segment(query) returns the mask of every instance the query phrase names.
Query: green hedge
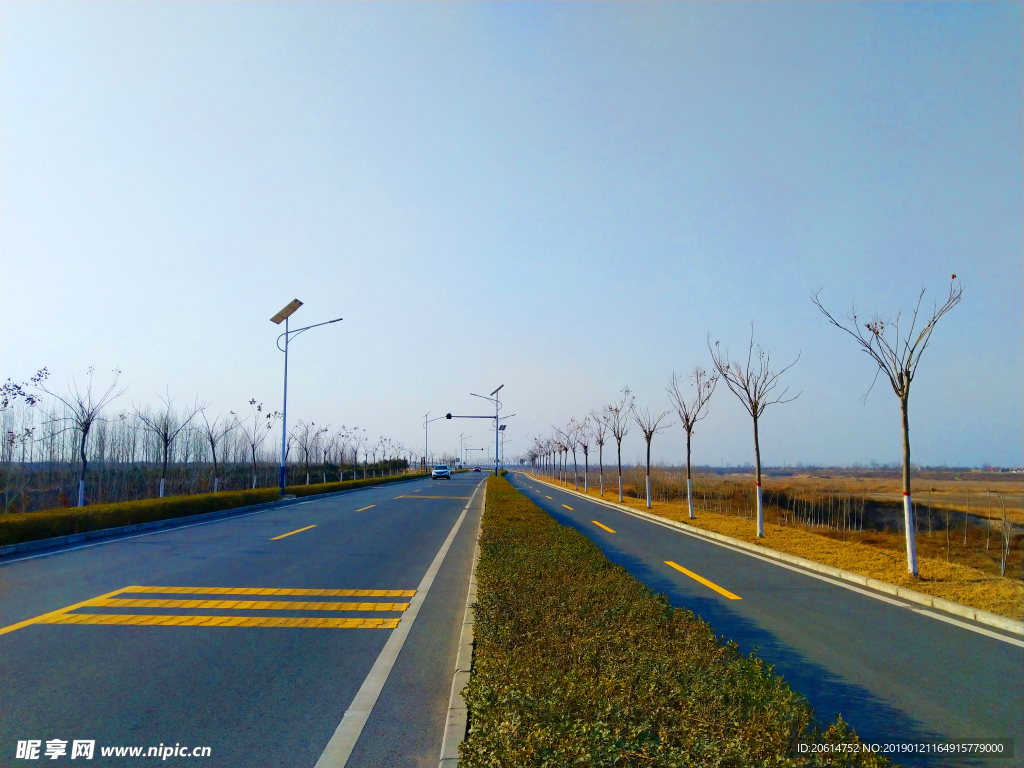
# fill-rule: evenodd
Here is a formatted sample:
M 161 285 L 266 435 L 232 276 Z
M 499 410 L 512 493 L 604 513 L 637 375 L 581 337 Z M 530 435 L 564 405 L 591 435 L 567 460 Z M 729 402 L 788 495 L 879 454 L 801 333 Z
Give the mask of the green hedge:
M 285 490 L 287 494 L 293 494 L 301 497 L 326 493 L 331 493 L 345 490 L 389 483 L 404 480 L 427 477 L 425 473 L 414 473 L 416 474 L 399 475 L 380 478 L 369 478 L 318 484 L 287 486 Z
M 36 512 L 7 514 L 0 517 L 0 546 L 115 527 L 150 522 L 230 509 L 279 500 L 279 488 L 260 489 L 177 496 L 107 504 L 97 504 L 84 507 L 60 508 Z
M 465 693 L 471 725 L 459 753 L 464 768 L 507 766 L 885 766 L 889 762 L 872 755 L 835 754 L 825 758 L 799 753 L 799 744 L 855 742 L 857 736 L 840 718 L 823 732 L 816 730 L 811 707 L 759 658 L 742 656 L 734 643 L 720 645 L 711 627 L 689 610 L 673 609 L 665 596 L 653 593 L 624 569 L 609 562 L 599 548 L 576 530 L 560 525 L 502 479 L 490 477 L 481 533 L 473 672 Z

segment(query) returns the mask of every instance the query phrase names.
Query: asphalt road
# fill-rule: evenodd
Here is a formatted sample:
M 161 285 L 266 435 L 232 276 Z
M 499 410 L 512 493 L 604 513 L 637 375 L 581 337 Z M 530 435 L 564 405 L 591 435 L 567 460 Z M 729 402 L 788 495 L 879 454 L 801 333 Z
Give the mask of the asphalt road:
M 662 526 L 516 474 L 512 483 L 561 523 L 573 526 L 600 546 L 606 555 L 656 591 L 666 594 L 675 606 L 690 608 L 711 624 L 718 634 L 737 642 L 744 653 L 755 651 L 812 704 L 820 721 L 831 721 L 838 713 L 868 742 L 932 742 L 942 739 L 1014 739 L 1013 759 L 976 761 L 949 756 L 901 756 L 895 761 L 903 765 L 1023 765 L 1024 756 L 1024 648 L 895 605 L 888 595 L 882 600 L 793 568 L 786 568 Z M 730 597 L 665 563 L 672 562 L 734 596 Z
M 69 764 L 74 740 L 96 741 L 92 765 L 138 764 L 276 767 L 313 766 L 321 756 L 416 590 L 475 492 L 474 496 L 346 765 L 351 767 L 438 765 L 483 493 L 481 474 L 462 474 L 449 481 L 409 481 L 227 519 L 101 542 L 42 555 L 12 557 L 0 562 L 0 629 L 89 600 L 92 604 L 0 634 L 0 679 L 3 685 L 0 724 L 0 766 L 41 764 L 16 757 L 17 741 L 41 740 L 40 759 L 48 765 Z M 209 746 L 209 758 L 103 758 L 102 746 Z M 66 740 L 68 753 L 52 761 L 45 757 L 47 740 Z M 99 624 L 96 615 L 136 616 L 129 624 Z M 201 616 L 229 616 L 228 626 L 203 626 Z M 139 616 L 187 616 L 155 627 Z M 335 626 L 287 626 L 309 618 L 326 619 Z M 330 590 L 325 594 L 273 594 L 278 590 Z M 341 626 L 341 620 L 365 619 L 364 627 Z M 305 602 L 299 611 L 280 603 Z M 225 594 L 223 588 L 244 589 L 245 593 Z

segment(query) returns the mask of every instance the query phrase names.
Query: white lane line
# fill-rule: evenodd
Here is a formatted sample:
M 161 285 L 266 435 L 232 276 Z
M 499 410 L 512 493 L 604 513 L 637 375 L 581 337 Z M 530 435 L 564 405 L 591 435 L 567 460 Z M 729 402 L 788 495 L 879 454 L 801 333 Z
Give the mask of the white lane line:
M 398 625 L 392 632 L 370 671 L 317 762 L 314 768 L 344 768 L 350 756 L 410 632 L 413 624 L 446 555 L 463 522 L 480 486 L 479 484 L 425 574 Z
M 650 523 L 687 536 L 704 543 L 716 545 L 733 552 L 757 559 L 769 564 L 796 572 L 895 606 L 909 609 L 915 612 L 1007 643 L 1024 647 L 1024 643 L 1012 637 L 985 629 L 978 626 L 944 616 L 924 609 L 918 608 L 908 603 L 820 574 L 734 547 L 726 543 L 706 538 L 694 533 L 657 521 L 635 515 L 628 509 L 623 509 L 615 504 L 587 497 L 586 501 L 618 511 L 640 521 Z
M 301 502 L 297 503 L 232 515 L 227 515 L 215 519 L 188 524 L 167 526 L 159 529 L 143 533 L 120 537 L 112 537 L 95 542 L 16 558 L 5 558 L 0 561 L 0 567 L 15 563 L 43 557 L 50 557 L 87 548 L 122 542 L 137 538 L 182 530 L 188 528 L 230 521 L 253 515 L 285 509 L 309 502 Z M 362 488 L 354 490 L 346 495 L 347 496 L 370 490 L 372 488 Z M 327 501 L 327 499 L 320 499 L 316 501 Z

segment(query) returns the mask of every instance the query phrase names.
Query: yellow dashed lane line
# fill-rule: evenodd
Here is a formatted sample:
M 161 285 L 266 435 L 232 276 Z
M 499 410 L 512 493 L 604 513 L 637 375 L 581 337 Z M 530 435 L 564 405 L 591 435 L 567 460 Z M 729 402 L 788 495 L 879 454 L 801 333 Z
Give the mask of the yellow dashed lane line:
M 616 531 L 605 525 L 595 520 L 592 520 L 592 523 L 605 530 L 611 533 L 615 533 Z
M 666 565 L 684 574 L 724 596 L 731 600 L 741 600 L 742 598 L 717 585 L 693 572 L 671 561 L 664 561 Z
M 270 540 L 278 540 L 316 527 L 316 525 L 310 525 L 300 529 L 271 538 Z
M 194 600 L 172 599 L 116 599 L 100 598 L 86 603 L 86 607 L 141 608 L 187 608 L 191 609 L 274 610 L 350 611 L 405 611 L 410 603 L 340 602 L 278 601 L 268 600 Z
M 252 627 L 382 629 L 392 629 L 398 626 L 399 619 L 353 618 L 296 618 L 249 616 L 173 616 L 94 614 L 51 614 L 37 619 L 34 623 L 47 624 L 168 626 L 194 626 L 211 627 L 215 626 Z

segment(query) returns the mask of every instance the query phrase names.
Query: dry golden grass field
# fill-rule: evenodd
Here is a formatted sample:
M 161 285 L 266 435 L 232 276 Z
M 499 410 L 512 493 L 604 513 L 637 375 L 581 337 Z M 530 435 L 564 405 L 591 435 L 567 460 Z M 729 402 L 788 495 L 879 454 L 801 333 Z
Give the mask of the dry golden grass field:
M 756 539 L 754 519 L 702 509 L 695 503 L 696 521 L 688 520 L 685 500 L 654 501 L 650 511 L 663 517 L 822 563 L 1019 620 L 1024 619 L 1024 582 L 1021 578 L 1022 560 L 1020 533 L 1013 540 L 1005 578 L 999 575 L 999 531 L 994 531 L 986 544 L 986 530 L 969 526 L 967 546 L 963 545 L 963 527 L 951 531 L 949 544 L 950 562 L 946 561 L 947 544 L 945 528 L 917 534 L 916 540 L 919 558 L 919 579 L 913 579 L 906 571 L 905 541 L 902 533 L 887 531 L 841 531 L 776 524 L 773 508 L 765 512 L 765 539 Z M 606 500 L 616 501 L 615 477 L 606 474 Z M 625 502 L 628 506 L 647 511 L 644 500 L 626 494 Z M 796 477 L 796 483 L 812 484 L 817 478 L 807 481 Z M 870 487 L 857 487 L 861 493 L 871 493 Z M 590 495 L 598 497 L 598 488 L 590 487 Z M 573 487 L 570 471 L 568 487 Z M 781 478 L 779 484 L 794 478 Z M 752 485 L 752 477 L 743 478 Z

